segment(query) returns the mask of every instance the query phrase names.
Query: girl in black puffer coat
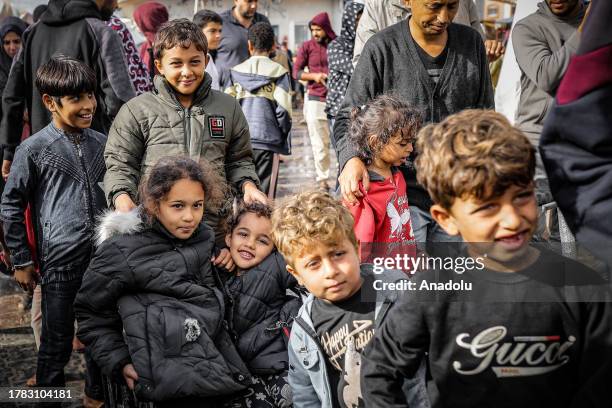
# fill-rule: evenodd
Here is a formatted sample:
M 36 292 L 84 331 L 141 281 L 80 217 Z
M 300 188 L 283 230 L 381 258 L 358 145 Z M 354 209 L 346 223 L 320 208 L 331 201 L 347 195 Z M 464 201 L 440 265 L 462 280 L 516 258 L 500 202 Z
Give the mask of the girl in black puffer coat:
M 271 237 L 271 209 L 267 206 L 257 203 L 240 206 L 229 222 L 226 242 L 236 269 L 225 283 L 226 291 L 230 299 L 228 318 L 234 332 L 238 351 L 253 375 L 251 384 L 245 395 L 232 401 L 230 407 L 290 407 L 292 403 L 291 391 L 287 381 L 288 359 L 287 343 L 292 320 L 296 316 L 301 304 L 300 296 L 296 289 L 297 285 L 295 278 L 286 271 L 286 265 L 283 258 L 275 249 Z
M 79 338 L 90 350 L 94 359 L 106 375 L 125 383 L 134 390 L 139 401 L 156 401 L 158 405 L 187 406 L 218 406 L 217 397 L 239 394 L 251 383 L 249 372 L 236 350 L 224 320 L 225 306 L 222 292 L 216 285 L 211 263 L 214 244 L 214 232 L 203 221 L 204 209 L 219 204 L 223 196 L 218 178 L 213 171 L 187 158 L 162 158 L 154 167 L 141 189 L 142 207 L 130 213 L 109 213 L 103 219 L 98 232 L 98 249 L 85 275 L 75 302 Z

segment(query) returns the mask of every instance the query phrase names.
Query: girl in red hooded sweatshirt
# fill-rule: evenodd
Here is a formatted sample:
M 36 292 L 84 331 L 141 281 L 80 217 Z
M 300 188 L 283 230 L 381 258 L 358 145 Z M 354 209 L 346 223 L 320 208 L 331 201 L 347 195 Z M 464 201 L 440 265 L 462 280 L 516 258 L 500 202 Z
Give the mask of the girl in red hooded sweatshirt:
M 137 26 L 146 39 L 144 43 L 140 47 L 139 51 L 140 57 L 151 75 L 151 82 L 153 77 L 159 73 L 153 63 L 154 59 L 152 55 L 153 44 L 155 36 L 161 25 L 169 20 L 169 14 L 167 8 L 163 4 L 156 2 L 147 2 L 137 7 L 133 14 L 134 20 Z
M 359 187 L 362 194 L 356 205 L 345 204 L 351 212 L 355 220 L 355 232 L 361 247 L 361 261 L 371 263 L 375 257 L 391 257 L 397 254 L 416 255 L 416 245 L 412 229 L 406 182 L 403 174 L 398 167 L 406 161 L 413 150 L 412 144 L 421 125 L 422 119 L 419 111 L 410 107 L 394 96 L 381 95 L 362 107 L 353 108 L 349 133 L 352 143 L 359 147 L 360 157 L 367 166 L 369 178 L 369 188 L 367 192 L 361 182 Z

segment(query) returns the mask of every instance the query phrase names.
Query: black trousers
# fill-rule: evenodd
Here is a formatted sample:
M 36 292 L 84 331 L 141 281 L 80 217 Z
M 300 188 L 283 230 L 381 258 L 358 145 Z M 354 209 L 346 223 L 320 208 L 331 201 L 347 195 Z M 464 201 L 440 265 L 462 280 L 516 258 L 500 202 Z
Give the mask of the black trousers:
M 36 374 L 38 387 L 65 387 L 64 369 L 70 359 L 72 352 L 72 343 L 74 335 L 74 326 L 75 316 L 73 306 L 76 295 L 81 285 L 82 276 L 71 276 L 67 274 L 57 273 L 57 277 L 44 279 L 42 286 L 42 332 Z M 100 370 L 86 349 L 85 356 L 87 372 L 86 376 L 85 393 L 90 397 L 101 401 L 104 397 Z
M 256 172 L 260 181 L 261 191 L 270 197 L 275 198 L 277 182 L 272 183 L 272 178 L 277 179 L 278 175 L 278 168 L 275 175 L 273 175 L 274 165 L 274 157 L 275 153 L 271 151 L 257 149 L 253 149 L 254 164 L 255 166 Z

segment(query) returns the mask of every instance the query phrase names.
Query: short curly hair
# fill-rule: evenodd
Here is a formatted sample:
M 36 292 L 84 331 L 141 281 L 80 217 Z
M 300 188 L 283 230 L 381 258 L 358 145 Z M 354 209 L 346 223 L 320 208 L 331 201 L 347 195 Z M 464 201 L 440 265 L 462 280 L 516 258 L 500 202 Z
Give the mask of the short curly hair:
M 139 188 L 139 195 L 143 204 L 144 214 L 149 222 L 153 220 L 160 203 L 168 194 L 176 182 L 186 179 L 200 183 L 205 193 L 205 212 L 218 212 L 225 203 L 228 187 L 218 172 L 206 161 L 197 162 L 187 156 L 165 156 L 158 160 L 147 177 L 142 179 Z
M 274 210 L 272 218 L 272 238 L 278 250 L 285 258 L 287 264 L 293 267 L 296 257 L 303 255 L 304 250 L 314 243 L 322 243 L 326 245 L 334 245 L 347 238 L 357 251 L 358 243 L 353 229 L 354 225 L 354 220 L 350 212 L 339 202 L 327 193 L 312 191 L 300 193 L 285 200 Z
M 236 209 L 231 216 L 227 219 L 226 224 L 226 234 L 232 234 L 235 229 L 239 224 L 242 219 L 246 214 L 251 213 L 263 218 L 271 219 L 272 213 L 272 209 L 269 205 L 254 201 L 254 202 L 247 204 L 243 202 L 239 203 Z
M 399 97 L 392 94 L 381 94 L 362 107 L 354 107 L 351 113 L 351 121 L 349 129 L 349 140 L 358 149 L 358 157 L 367 165 L 371 164 L 376 156 L 380 154 L 384 147 L 399 133 L 403 141 L 413 142 L 422 124 L 422 113 L 417 109 L 403 102 Z
M 418 155 L 416 162 L 418 182 L 426 188 L 434 202 L 449 210 L 455 199 L 470 196 L 483 201 L 503 194 L 512 185 L 527 186 L 531 184 L 534 176 L 536 159 L 535 149 L 525 135 L 519 130 L 511 125 L 503 115 L 492 111 L 480 110 L 466 110 L 450 116 L 440 123 L 426 126 L 418 134 L 416 148 Z

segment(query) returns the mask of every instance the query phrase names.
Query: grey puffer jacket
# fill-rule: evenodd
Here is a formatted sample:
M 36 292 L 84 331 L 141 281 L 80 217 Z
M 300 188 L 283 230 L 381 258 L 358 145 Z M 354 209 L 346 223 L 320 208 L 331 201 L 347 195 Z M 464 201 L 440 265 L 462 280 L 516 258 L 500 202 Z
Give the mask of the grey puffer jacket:
M 301 300 L 297 292 L 293 295 L 287 292 L 296 288 L 297 282 L 295 278 L 286 271 L 286 264 L 283 257 L 275 251 L 258 265 L 236 276 L 232 276 L 226 283 L 226 287 L 232 300 L 231 316 L 230 321 L 238 337 L 237 342 L 238 351 L 252 373 L 265 375 L 279 373 L 288 370 L 288 359 L 287 344 L 292 321 L 301 306 Z
M 179 102 L 173 89 L 161 75 L 154 79 L 155 91 L 145 93 L 131 100 L 122 107 L 112 125 L 104 155 L 107 168 L 104 184 L 107 198 L 112 206 L 115 196 L 127 192 L 135 203 L 137 199 L 138 184 L 162 156 L 186 155 L 197 161 L 204 159 L 213 165 L 230 185 L 240 192 L 244 182 L 251 181 L 258 185 L 259 181 L 254 167 L 249 132 L 249 126 L 238 102 L 228 95 L 211 89 L 212 79 L 207 73 L 202 83 L 196 91 L 190 108 L 184 108 Z M 206 222 L 216 231 L 221 214 L 207 213 Z
M 126 214 L 110 213 L 104 217 L 99 232 L 99 247 L 85 275 L 74 306 L 78 324 L 78 337 L 90 350 L 96 362 L 107 375 L 118 375 L 126 364 L 132 363 L 139 377 L 135 388 L 136 394 L 141 400 L 164 401 L 187 397 L 211 397 L 236 393 L 244 389 L 249 377 L 248 370 L 240 358 L 231 339 L 224 318 L 225 307 L 222 293 L 216 286 L 210 259 L 214 244 L 214 233 L 204 222 L 188 240 L 180 240 L 174 237 L 157 221 L 148 227 L 136 210 Z

